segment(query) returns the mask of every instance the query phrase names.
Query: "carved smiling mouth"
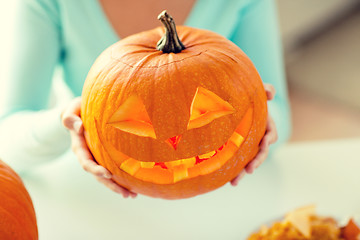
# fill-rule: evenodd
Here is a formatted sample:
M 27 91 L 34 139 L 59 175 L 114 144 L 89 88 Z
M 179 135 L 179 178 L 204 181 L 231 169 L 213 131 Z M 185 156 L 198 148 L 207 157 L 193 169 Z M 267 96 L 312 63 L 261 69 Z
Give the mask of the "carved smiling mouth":
M 195 157 L 165 162 L 143 162 L 130 157 L 120 152 L 110 145 L 107 146 L 107 153 L 113 158 L 120 169 L 134 177 L 144 181 L 159 184 L 172 184 L 184 180 L 211 173 L 221 168 L 227 161 L 231 159 L 241 146 L 248 134 L 252 125 L 253 113 L 253 108 L 250 107 L 247 111 L 239 124 L 227 142 L 216 150 Z
M 219 169 L 229 160 L 234 156 L 248 135 L 253 122 L 253 107 L 249 107 L 235 130 L 227 141 L 220 147 L 207 153 L 184 159 L 179 159 L 172 161 L 140 161 L 125 154 L 111 144 L 104 144 L 106 151 L 119 169 L 134 177 L 143 181 L 159 184 L 172 184 L 184 180 L 211 173 Z M 157 139 L 156 133 L 142 100 L 137 96 L 131 96 L 117 109 L 107 122 L 107 125 L 118 130 L 142 137 Z M 215 119 L 234 113 L 235 109 L 228 103 L 209 90 L 198 87 L 192 102 L 190 110 L 190 118 L 187 128 L 188 130 L 205 126 Z M 164 141 L 176 150 L 178 144 L 181 140 L 181 136 L 175 136 Z

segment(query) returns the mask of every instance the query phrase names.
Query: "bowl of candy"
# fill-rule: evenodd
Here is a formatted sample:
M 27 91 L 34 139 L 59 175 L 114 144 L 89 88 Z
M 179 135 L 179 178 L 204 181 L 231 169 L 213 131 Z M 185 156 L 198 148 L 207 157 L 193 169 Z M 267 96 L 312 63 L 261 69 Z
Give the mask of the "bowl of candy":
M 284 217 L 269 224 L 263 225 L 247 238 L 249 240 L 360 240 L 360 228 L 354 216 L 349 218 L 344 223 L 336 218 L 329 216 L 321 216 L 317 214 L 315 205 L 304 206 L 287 213 Z

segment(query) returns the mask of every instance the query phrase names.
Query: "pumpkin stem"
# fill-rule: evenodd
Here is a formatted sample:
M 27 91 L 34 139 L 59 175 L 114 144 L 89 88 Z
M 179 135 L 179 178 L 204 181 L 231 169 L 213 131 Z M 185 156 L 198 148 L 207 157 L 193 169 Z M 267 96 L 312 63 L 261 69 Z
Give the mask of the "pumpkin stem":
M 158 41 L 157 45 L 157 49 L 163 52 L 164 53 L 178 53 L 185 49 L 185 47 L 181 41 L 180 41 L 176 30 L 176 26 L 174 21 L 172 17 L 168 14 L 166 10 L 165 10 L 159 14 L 158 19 L 164 24 L 166 32 L 165 33 L 162 38 Z

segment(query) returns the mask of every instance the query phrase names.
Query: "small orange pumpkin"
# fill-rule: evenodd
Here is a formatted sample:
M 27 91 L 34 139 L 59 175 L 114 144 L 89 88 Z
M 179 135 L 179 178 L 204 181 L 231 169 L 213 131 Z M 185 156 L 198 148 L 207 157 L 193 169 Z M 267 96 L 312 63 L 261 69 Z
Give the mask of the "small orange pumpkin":
M 20 177 L 6 164 L 0 160 L 0 240 L 38 240 L 38 234 L 36 218 L 34 208 L 30 197 Z
M 112 45 L 101 54 L 93 65 L 83 86 L 81 114 L 85 130 L 85 137 L 88 145 L 97 162 L 106 168 L 114 175 L 113 180 L 119 184 L 135 192 L 155 197 L 173 199 L 190 197 L 216 189 L 235 177 L 258 152 L 258 146 L 265 132 L 267 115 L 267 100 L 261 79 L 249 58 L 234 44 L 225 38 L 213 32 L 184 26 L 176 28 L 173 19 L 165 11 L 158 16 L 165 26 L 165 35 L 162 27 L 130 36 Z
M 356 240 L 360 238 L 360 228 L 352 218 L 348 221 L 347 225 L 341 228 L 341 236 L 346 240 Z

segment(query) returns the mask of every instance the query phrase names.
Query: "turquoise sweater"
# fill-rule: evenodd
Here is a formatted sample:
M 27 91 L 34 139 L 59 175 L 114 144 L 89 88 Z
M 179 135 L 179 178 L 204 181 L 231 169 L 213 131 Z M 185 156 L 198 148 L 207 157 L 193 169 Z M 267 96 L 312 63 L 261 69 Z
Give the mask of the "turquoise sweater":
M 6 107 L 0 116 L 0 155 L 19 172 L 31 166 L 56 158 L 68 149 L 70 141 L 69 135 L 60 124 L 60 109 L 49 109 L 49 98 L 55 68 L 60 68 L 64 80 L 75 96 L 81 95 L 82 87 L 87 74 L 96 57 L 106 48 L 120 39 L 109 22 L 98 0 L 22 0 L 19 5 L 18 14 L 18 22 L 15 36 L 17 49 L 13 51 L 12 67 L 9 82 L 6 89 L 0 91 L 7 91 Z M 264 82 L 273 84 L 278 92 L 275 99 L 269 103 L 270 112 L 276 123 L 279 136 L 278 145 L 288 139 L 290 130 L 290 118 L 286 83 L 284 75 L 282 52 L 275 7 L 273 1 L 269 0 L 197 0 L 186 21 L 186 25 L 194 27 L 212 30 L 224 36 L 234 42 L 251 58 L 258 70 Z

